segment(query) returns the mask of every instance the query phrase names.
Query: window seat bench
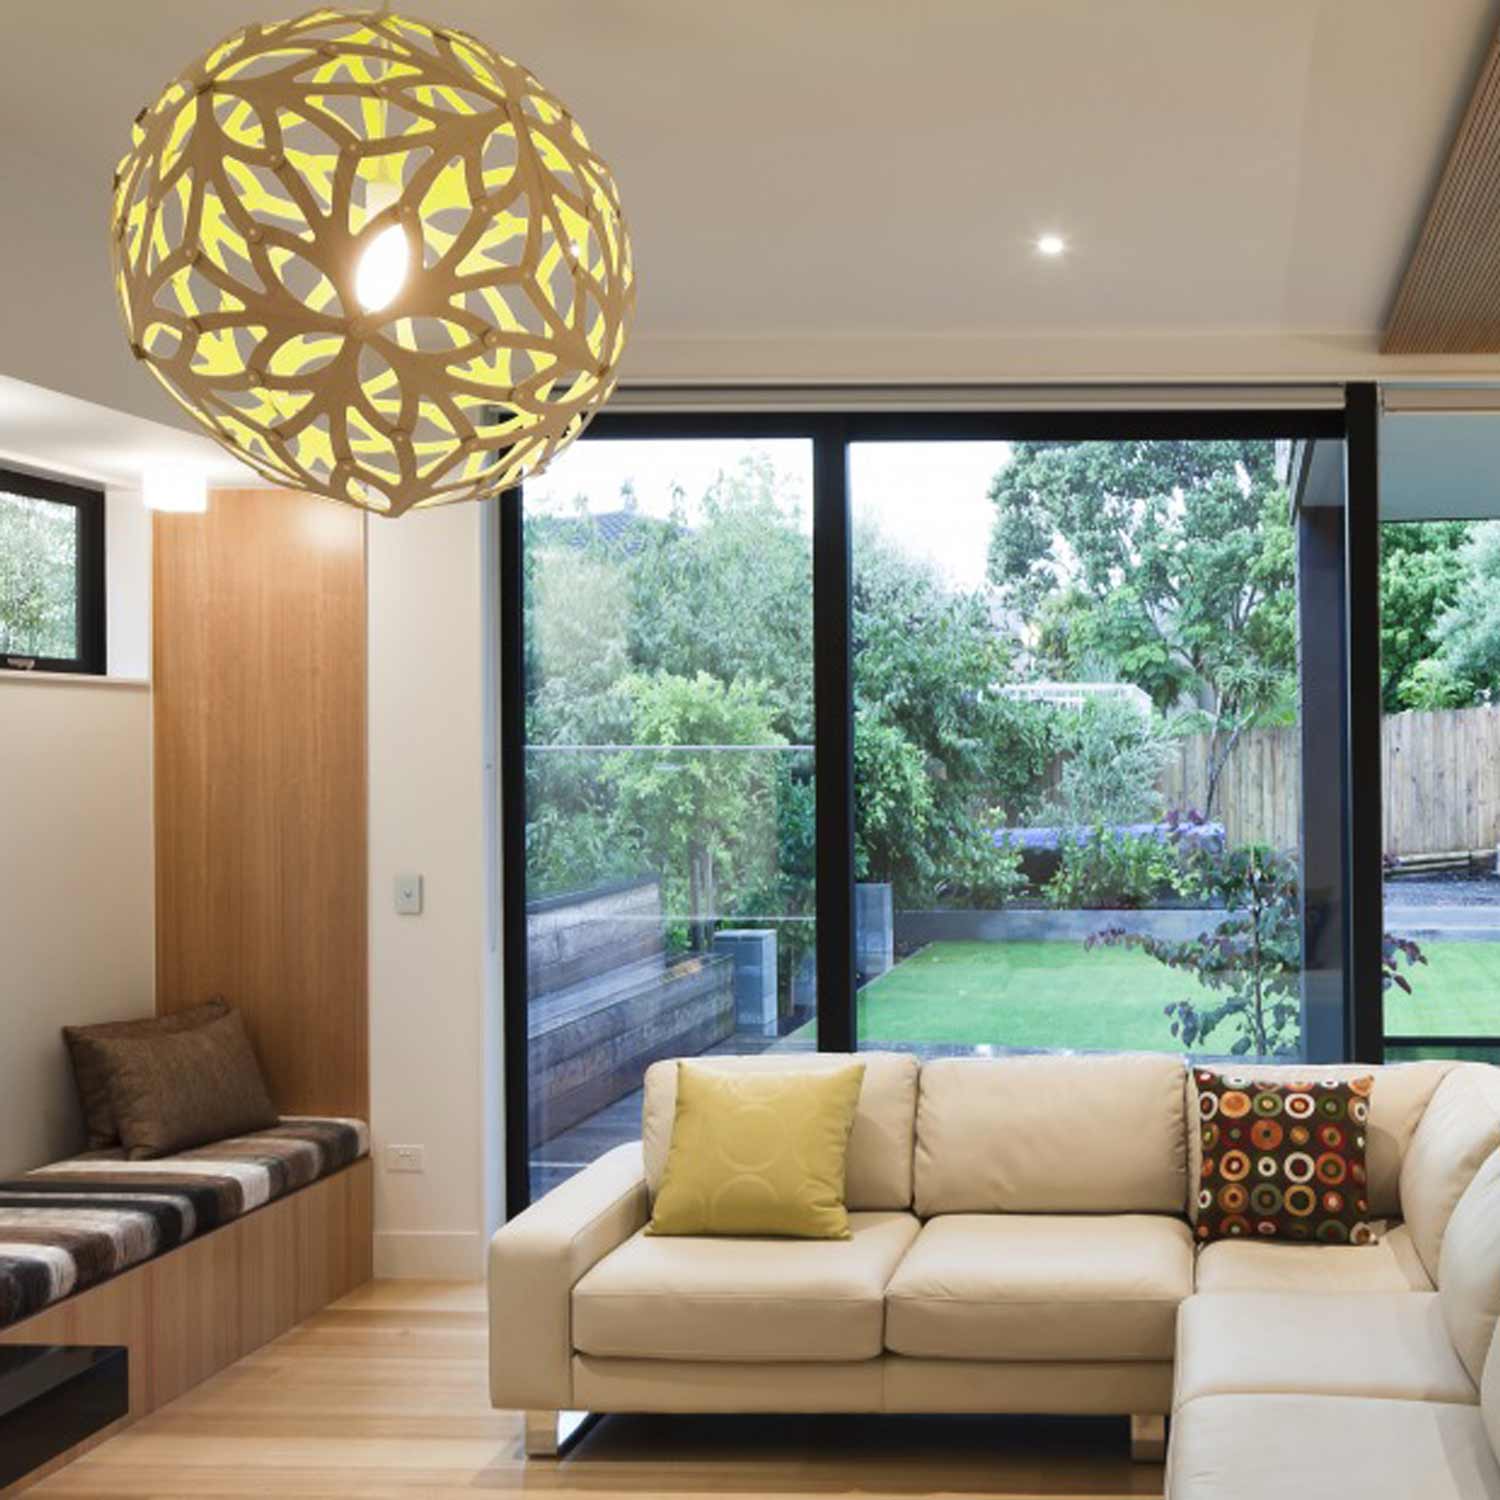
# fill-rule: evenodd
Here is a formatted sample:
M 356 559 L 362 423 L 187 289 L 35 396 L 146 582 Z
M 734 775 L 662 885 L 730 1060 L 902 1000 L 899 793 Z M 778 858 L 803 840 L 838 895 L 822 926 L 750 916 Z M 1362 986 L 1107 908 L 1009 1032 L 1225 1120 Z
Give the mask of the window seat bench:
M 277 1127 L 157 1160 L 128 1162 L 119 1151 L 84 1154 L 0 1184 L 0 1344 L 121 1346 L 128 1350 L 129 1423 L 155 1410 L 369 1280 L 373 1270 L 372 1182 L 368 1129 L 363 1120 L 284 1116 Z M 117 1430 L 118 1422 L 27 1478 L 29 1484 Z
M 368 1153 L 368 1130 L 362 1120 L 284 1116 L 276 1127 L 158 1159 L 131 1162 L 121 1150 L 87 1153 L 0 1183 L 0 1329 L 350 1165 Z

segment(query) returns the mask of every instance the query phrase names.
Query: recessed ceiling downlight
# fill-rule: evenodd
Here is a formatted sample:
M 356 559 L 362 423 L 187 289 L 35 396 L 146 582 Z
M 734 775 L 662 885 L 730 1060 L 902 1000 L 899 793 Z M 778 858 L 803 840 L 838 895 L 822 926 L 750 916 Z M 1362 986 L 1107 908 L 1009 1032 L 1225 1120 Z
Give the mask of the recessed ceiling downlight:
M 1065 251 L 1067 246 L 1065 239 L 1057 233 L 1049 232 L 1039 236 L 1035 243 L 1037 252 L 1045 257 L 1054 258 L 1061 256 Z

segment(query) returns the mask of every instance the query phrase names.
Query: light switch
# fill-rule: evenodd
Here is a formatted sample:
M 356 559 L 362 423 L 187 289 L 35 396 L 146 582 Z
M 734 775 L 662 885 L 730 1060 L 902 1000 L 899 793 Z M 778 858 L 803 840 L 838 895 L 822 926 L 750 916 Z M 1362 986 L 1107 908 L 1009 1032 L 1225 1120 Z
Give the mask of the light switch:
M 397 875 L 395 882 L 395 909 L 398 915 L 420 915 L 423 910 L 423 877 L 419 874 Z

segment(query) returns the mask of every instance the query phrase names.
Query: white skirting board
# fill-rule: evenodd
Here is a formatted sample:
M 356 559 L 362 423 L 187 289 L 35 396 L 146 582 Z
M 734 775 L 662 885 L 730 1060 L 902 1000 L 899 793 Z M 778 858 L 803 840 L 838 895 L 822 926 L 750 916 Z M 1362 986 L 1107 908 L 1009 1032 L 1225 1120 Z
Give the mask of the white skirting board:
M 377 1230 L 374 1235 L 374 1273 L 377 1278 L 391 1279 L 473 1281 L 483 1279 L 485 1262 L 485 1239 L 477 1233 L 466 1231 L 401 1232 Z

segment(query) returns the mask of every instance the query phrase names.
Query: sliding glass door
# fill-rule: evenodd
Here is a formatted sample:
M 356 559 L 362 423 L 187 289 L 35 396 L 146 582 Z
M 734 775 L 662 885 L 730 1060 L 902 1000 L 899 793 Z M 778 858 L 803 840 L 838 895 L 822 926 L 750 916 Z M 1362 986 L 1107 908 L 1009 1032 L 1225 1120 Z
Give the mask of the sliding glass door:
M 655 1059 L 814 1045 L 816 1004 L 812 590 L 811 443 L 807 440 L 625 440 L 580 443 L 524 495 L 525 915 L 530 1191 L 538 1195 L 611 1146 L 639 1136 L 641 1074 Z
M 1342 1057 L 1348 1042 L 1344 620 L 1343 411 L 1334 411 L 608 416 L 502 515 L 503 781 L 508 1189 L 511 1212 L 639 1131 L 642 1074 L 658 1058 L 859 1047 L 940 1053 L 1152 1049 L 1216 1058 Z M 1313 438 L 1334 481 L 1316 494 L 1307 477 Z
M 1289 446 L 1269 439 L 1159 439 L 1091 442 L 871 441 L 849 448 L 853 552 L 857 970 L 859 1044 L 939 1053 L 1026 1050 L 1184 1050 L 1206 1055 L 1301 1055 L 1302 927 L 1298 891 L 1301 803 L 1296 575 Z

